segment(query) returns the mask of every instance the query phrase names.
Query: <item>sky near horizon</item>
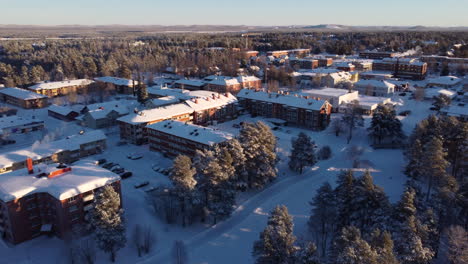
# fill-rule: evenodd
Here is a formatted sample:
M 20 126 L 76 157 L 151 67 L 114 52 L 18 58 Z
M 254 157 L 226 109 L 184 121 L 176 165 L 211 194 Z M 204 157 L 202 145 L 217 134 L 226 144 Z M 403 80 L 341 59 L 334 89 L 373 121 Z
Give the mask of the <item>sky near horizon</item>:
M 105 25 L 109 24 L 136 25 L 254 25 L 262 26 L 267 25 L 314 25 L 319 24 L 412 26 L 416 25 L 431 26 L 468 26 L 468 0 L 338 0 L 214 0 L 58 0 L 0 0 L 0 24 L 47 25 Z

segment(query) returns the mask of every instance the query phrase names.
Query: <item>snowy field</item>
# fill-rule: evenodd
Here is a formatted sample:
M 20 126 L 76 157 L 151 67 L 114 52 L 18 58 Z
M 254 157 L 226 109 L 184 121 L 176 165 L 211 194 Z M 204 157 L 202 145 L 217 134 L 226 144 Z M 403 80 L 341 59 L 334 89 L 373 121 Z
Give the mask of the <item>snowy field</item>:
M 173 225 L 167 225 L 154 215 L 151 206 L 146 199 L 145 187 L 137 190 L 134 185 L 143 181 L 148 181 L 151 187 L 169 183 L 168 177 L 152 170 L 153 165 L 165 168 L 171 166 L 172 161 L 155 152 L 148 151 L 148 146 L 123 145 L 118 147 L 119 136 L 117 128 L 106 130 L 108 147 L 103 154 L 90 157 L 92 159 L 106 158 L 109 162 L 117 162 L 124 168 L 134 173 L 133 177 L 122 180 L 122 191 L 127 227 L 128 242 L 126 247 L 117 253 L 117 263 L 171 263 L 171 249 L 175 240 L 183 240 L 187 247 L 190 264 L 213 264 L 220 263 L 233 264 L 254 262 L 251 256 L 253 241 L 259 238 L 259 233 L 266 225 L 268 214 L 278 203 L 286 205 L 294 219 L 296 237 L 308 237 L 307 222 L 311 208 L 309 203 L 318 187 L 325 181 L 335 184 L 335 179 L 340 169 L 351 168 L 354 157 L 350 157 L 349 150 L 352 145 L 362 148 L 363 152 L 359 159 L 371 169 L 376 184 L 383 187 L 392 202 L 397 201 L 403 190 L 403 184 L 406 179 L 402 171 L 405 163 L 401 150 L 372 149 L 365 129 L 369 126 L 370 118 L 366 117 L 364 128 L 356 129 L 351 144 L 346 144 L 346 135 L 336 137 L 329 127 L 326 131 L 317 132 L 291 127 L 284 127 L 274 132 L 278 139 L 277 151 L 280 158 L 278 179 L 263 190 L 238 194 L 238 206 L 230 218 L 213 226 L 198 224 L 185 228 Z M 13 247 L 4 244 L 0 239 L 0 263 L 65 263 L 68 254 L 66 242 L 56 238 L 43 236 Z M 330 145 L 333 154 L 329 160 L 318 162 L 314 168 L 308 168 L 301 176 L 288 170 L 287 164 L 291 141 L 300 131 L 304 132 L 314 140 L 319 147 Z M 39 140 L 48 140 L 59 139 L 84 129 L 75 123 L 67 123 L 47 116 L 47 110 L 19 110 L 18 115 L 35 115 L 46 122 L 47 131 L 27 135 L 14 135 L 18 139 L 16 144 L 0 149 L 0 153 L 9 151 L 13 148 L 27 147 Z M 404 132 L 408 135 L 417 123 L 431 113 L 430 102 L 419 102 L 396 96 L 393 101 L 398 102 L 397 113 L 407 109 L 413 111 L 408 117 L 401 118 Z M 156 233 L 157 241 L 155 248 L 149 255 L 138 258 L 130 238 L 133 227 L 136 223 L 151 226 Z M 236 134 L 240 131 L 231 125 L 238 122 L 264 120 L 260 117 L 256 118 L 245 115 L 235 120 L 213 126 L 215 128 Z M 97 263 L 109 263 L 109 256 L 98 250 Z M 137 160 L 126 159 L 126 155 L 133 152 L 144 153 L 144 158 Z M 334 114 L 331 118 L 340 118 L 340 114 Z

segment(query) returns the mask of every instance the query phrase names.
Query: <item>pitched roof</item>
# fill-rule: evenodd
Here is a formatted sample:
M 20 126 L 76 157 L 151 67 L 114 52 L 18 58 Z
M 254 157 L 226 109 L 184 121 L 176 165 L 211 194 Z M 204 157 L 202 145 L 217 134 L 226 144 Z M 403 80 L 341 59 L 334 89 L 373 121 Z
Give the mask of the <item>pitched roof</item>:
M 116 120 L 123 122 L 131 124 L 142 124 L 154 121 L 159 120 L 169 119 L 175 116 L 186 114 L 191 114 L 194 110 L 185 103 L 178 103 L 180 104 L 175 104 L 156 108 L 148 110 L 143 110 L 137 113 L 132 113 L 119 118 Z
M 66 87 L 75 86 L 88 85 L 94 82 L 94 81 L 86 79 L 77 79 L 75 80 L 60 81 L 54 82 L 45 82 L 36 84 L 32 86 L 28 87 L 28 89 L 33 90 L 39 90 L 54 89 Z
M 310 110 L 320 110 L 327 101 L 325 100 L 321 100 L 307 99 L 297 95 L 289 95 L 281 93 L 269 93 L 261 91 L 257 91 L 248 89 L 242 89 L 237 95 L 238 98 L 242 98 L 272 103 L 279 104 Z
M 133 86 L 133 81 L 133 80 L 123 78 L 107 76 L 103 76 L 105 77 L 98 77 L 93 80 L 107 83 L 110 83 L 121 86 L 121 85 L 126 86 Z M 139 82 L 135 81 L 134 80 L 136 86 L 138 83 Z
M 34 92 L 23 89 L 18 88 L 14 87 L 10 87 L 12 88 L 5 88 L 0 90 L 0 94 L 2 94 L 6 95 L 20 99 L 26 100 L 39 99 L 48 98 L 48 97 L 44 95 L 38 94 Z

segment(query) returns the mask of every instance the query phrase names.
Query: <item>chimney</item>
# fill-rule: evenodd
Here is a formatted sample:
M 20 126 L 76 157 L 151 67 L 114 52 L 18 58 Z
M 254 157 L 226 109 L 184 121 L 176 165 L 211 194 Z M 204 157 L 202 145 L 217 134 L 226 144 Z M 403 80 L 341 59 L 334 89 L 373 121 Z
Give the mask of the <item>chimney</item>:
M 63 174 L 72 170 L 71 167 L 67 167 L 65 168 L 64 168 L 54 171 L 50 173 L 49 172 L 48 178 L 51 179 L 49 178 L 54 178 L 58 176 Z
M 26 162 L 27 164 L 28 173 L 31 174 L 35 173 L 34 172 L 32 159 L 31 158 L 27 158 Z
M 198 103 L 198 99 L 195 99 L 194 101 L 197 105 Z

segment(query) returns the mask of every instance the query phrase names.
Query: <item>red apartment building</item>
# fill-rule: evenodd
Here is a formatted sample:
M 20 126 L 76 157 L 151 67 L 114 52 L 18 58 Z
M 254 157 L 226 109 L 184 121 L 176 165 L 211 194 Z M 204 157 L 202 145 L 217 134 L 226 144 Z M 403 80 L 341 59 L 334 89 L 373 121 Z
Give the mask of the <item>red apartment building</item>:
M 389 71 L 393 73 L 393 77 L 400 78 L 406 78 L 410 79 L 421 80 L 425 79 L 427 71 L 427 63 L 418 61 L 414 59 L 408 58 L 385 58 L 383 59 L 374 61 L 372 67 L 374 71 Z
M 372 59 L 377 59 L 392 58 L 396 56 L 397 54 L 393 52 L 384 52 L 370 51 L 366 51 L 364 52 L 360 52 L 359 57 L 363 58 Z
M 70 167 L 53 165 L 38 165 L 33 168 L 32 161 L 28 161 L 28 168 L 4 174 L 0 183 L 0 233 L 5 241 L 16 244 L 35 238 L 43 234 L 54 235 L 63 239 L 72 231 L 77 232 L 83 231 L 86 223 L 86 214 L 93 208 L 95 199 L 94 193 L 106 185 L 111 185 L 121 197 L 120 177 L 113 173 L 96 165 L 93 161 L 85 161 L 79 162 Z
M 201 150 L 208 149 L 218 144 L 233 138 L 231 134 L 210 128 L 200 126 L 176 121 L 168 121 L 170 120 L 152 124 L 147 126 L 150 146 L 150 150 L 161 152 L 166 155 L 174 157 L 180 154 L 186 155 L 192 157 L 195 155 L 196 150 Z
M 322 130 L 326 128 L 330 120 L 330 116 L 332 109 L 332 105 L 325 100 L 318 100 L 310 99 L 297 95 L 290 95 L 287 93 L 271 93 L 246 89 L 242 89 L 238 95 L 238 99 L 241 106 L 246 110 L 253 115 L 263 116 L 269 118 L 276 118 L 284 120 L 289 124 L 314 130 Z
M 315 59 L 290 59 L 289 61 L 291 67 L 301 69 L 314 69 L 319 67 L 319 61 Z

